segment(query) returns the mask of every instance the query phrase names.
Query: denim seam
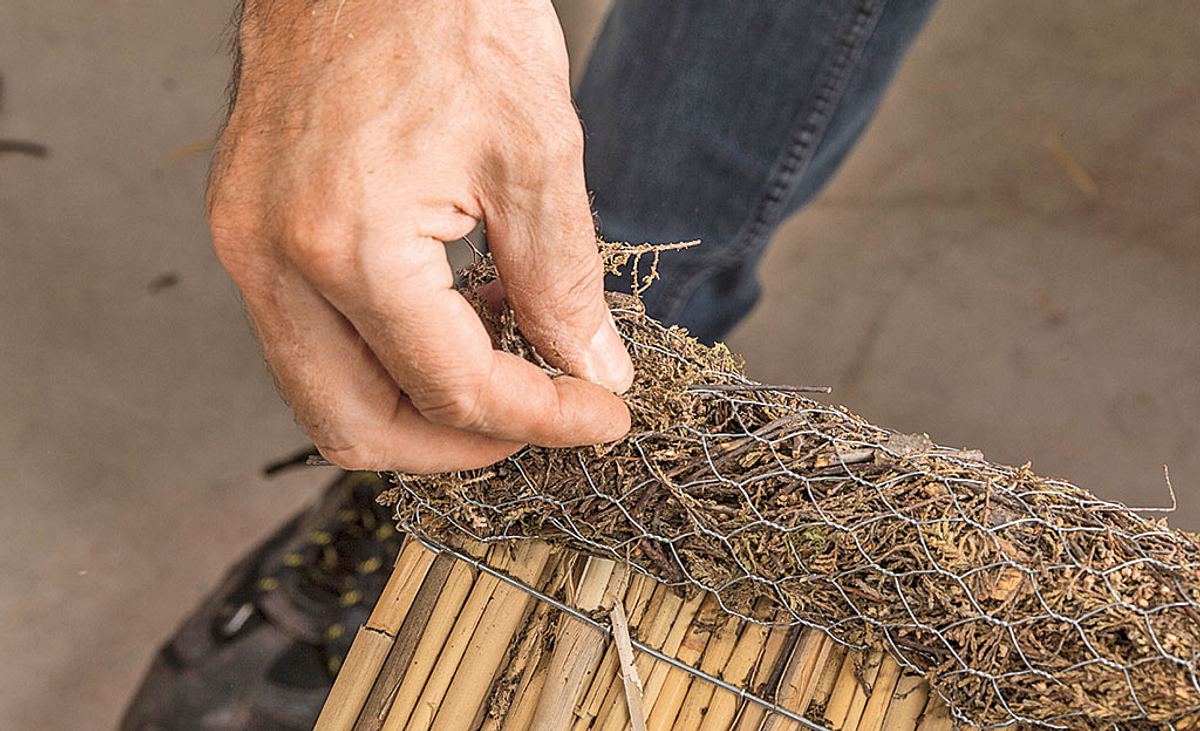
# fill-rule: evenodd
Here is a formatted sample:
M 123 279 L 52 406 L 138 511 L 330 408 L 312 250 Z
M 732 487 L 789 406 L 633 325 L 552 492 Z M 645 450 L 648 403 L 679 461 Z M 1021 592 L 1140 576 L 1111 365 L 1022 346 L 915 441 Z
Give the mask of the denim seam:
M 823 78 L 813 102 L 799 118 L 783 155 L 774 165 L 754 214 L 744 225 L 732 244 L 707 259 L 672 292 L 665 308 L 668 320 L 678 319 L 682 309 L 702 282 L 737 258 L 745 255 L 771 233 L 777 223 L 783 203 L 794 189 L 823 139 L 829 123 L 846 92 L 851 78 L 886 4 L 886 0 L 863 0 L 855 10 L 852 23 L 839 38 L 837 50 L 826 64 L 822 74 Z

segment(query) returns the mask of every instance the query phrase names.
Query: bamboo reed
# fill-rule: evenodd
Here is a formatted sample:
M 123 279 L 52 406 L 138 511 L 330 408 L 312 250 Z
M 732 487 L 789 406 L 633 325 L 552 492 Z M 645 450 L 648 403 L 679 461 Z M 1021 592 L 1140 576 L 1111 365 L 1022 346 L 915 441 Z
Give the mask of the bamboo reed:
M 595 672 L 605 648 L 593 629 L 574 618 L 563 617 L 539 704 L 530 727 L 535 731 L 560 731 L 571 727 L 577 698 L 583 691 L 586 683 Z M 608 559 L 588 558 L 579 585 L 574 597 L 574 606 L 585 611 L 593 611 L 600 608 L 616 565 L 614 561 Z
M 633 731 L 647 731 L 641 682 L 636 670 L 632 644 L 629 632 L 628 623 L 621 605 L 614 606 L 610 614 L 614 637 L 614 644 L 617 649 L 621 677 Z
M 781 665 L 792 648 L 792 642 L 798 638 L 798 630 L 782 627 L 777 627 L 770 630 L 762 653 L 758 660 L 750 685 L 760 696 L 770 699 L 776 697 L 778 692 L 778 681 L 782 670 Z M 766 709 L 758 703 L 744 703 L 740 709 L 740 716 L 737 721 L 736 731 L 758 731 L 763 723 L 766 715 Z
M 481 731 L 499 731 L 504 728 L 525 730 L 529 726 L 540 693 L 526 698 L 526 692 L 536 673 L 544 672 L 544 653 L 547 642 L 558 619 L 557 612 L 549 604 L 538 603 L 534 607 L 505 660 L 503 670 L 495 680 L 487 704 L 487 713 L 480 726 Z M 549 582 L 544 588 L 550 594 L 558 593 L 571 572 L 570 567 L 575 562 L 573 557 L 561 555 L 554 560 L 558 563 L 550 569 Z M 526 700 L 530 708 L 520 711 L 516 707 Z
M 451 570 L 456 562 L 450 555 L 440 555 L 434 559 L 424 577 L 374 685 L 354 726 L 354 731 L 378 731 L 382 726 L 396 686 L 410 665 L 421 637 L 425 630 L 440 594 L 445 587 Z
M 938 696 L 932 696 L 930 700 L 917 731 L 954 731 L 954 725 L 947 706 Z
M 865 658 L 854 653 L 848 654 L 846 664 L 851 674 L 850 678 L 839 678 L 838 692 L 834 694 L 840 701 L 836 706 L 832 695 L 825 716 L 831 723 L 831 728 L 837 731 L 848 729 L 857 729 L 867 702 L 868 689 L 875 683 L 882 657 L 880 652 L 871 652 Z
M 819 670 L 806 685 L 798 689 L 799 694 L 794 705 L 786 702 L 782 703 L 783 707 L 793 709 L 809 718 L 820 720 L 824 719 L 824 709 L 828 707 L 831 697 L 835 689 L 847 652 L 845 648 L 832 642 L 821 633 L 820 644 L 810 649 L 817 657 L 812 661 Z M 776 714 L 770 714 L 763 729 L 795 729 L 800 727 L 793 721 L 784 719 Z
M 541 651 L 539 647 L 537 664 L 531 666 L 522 679 L 515 696 L 515 702 L 503 720 L 502 731 L 527 731 L 531 725 L 542 690 L 545 684 L 549 663 L 549 654 Z
M 398 556 L 391 575 L 365 626 L 360 629 L 315 726 L 318 731 L 349 731 L 353 726 L 377 676 L 390 651 L 396 634 L 415 598 L 426 572 L 433 561 L 433 554 L 418 542 L 408 541 Z
M 614 640 L 606 650 L 600 666 L 578 712 L 579 717 L 574 726 L 575 731 L 584 731 L 598 724 L 598 719 L 604 708 L 605 702 L 613 702 L 625 692 L 622 667 L 618 646 Z M 640 622 L 655 593 L 656 584 L 645 575 L 639 574 L 632 577 L 622 605 L 624 609 L 626 626 L 635 626 Z M 636 654 L 632 671 L 636 674 Z
M 486 608 L 479 620 L 475 631 L 441 703 L 432 726 L 433 731 L 472 731 L 473 725 L 499 666 L 532 601 L 532 596 L 504 582 L 496 587 Z M 539 542 L 524 542 L 517 549 L 517 555 L 510 570 L 513 577 L 527 584 L 535 584 L 549 558 L 550 550 L 548 546 Z
M 394 637 L 398 632 L 435 557 L 426 547 L 415 541 L 409 541 L 399 555 L 391 577 L 368 620 L 367 625 Z
M 885 719 L 882 728 L 888 731 L 915 731 L 927 704 L 929 695 L 929 687 L 921 676 L 910 672 L 905 672 L 900 677 Z
M 448 637 L 405 725 L 394 727 L 420 731 L 430 728 L 462 658 L 484 612 L 500 584 L 500 580 L 490 575 L 481 575 L 476 581 L 454 624 Z M 498 545 L 488 552 L 488 563 L 501 571 L 508 569 L 510 553 Z
M 652 731 L 663 731 L 671 729 L 685 697 L 693 676 L 676 667 L 670 667 L 666 673 L 650 711 L 647 726 Z M 674 656 L 688 665 L 696 665 L 701 659 L 708 642 L 721 618 L 719 604 L 713 596 L 705 596 L 700 609 Z
M 743 624 L 740 620 L 731 617 L 725 620 L 706 646 L 700 664 L 701 670 L 716 676 L 723 676 L 725 668 L 734 653 Z M 696 729 L 701 725 L 712 699 L 715 688 L 712 684 L 689 676 L 688 688 L 675 721 L 669 728 L 683 728 Z
M 800 634 L 784 669 L 777 698 L 781 706 L 803 713 L 807 711 L 814 698 L 818 695 L 825 699 L 833 686 L 835 669 L 840 667 L 841 655 L 834 660 L 829 659 L 834 644 L 821 632 L 807 628 Z M 768 731 L 794 727 L 796 723 L 771 713 L 765 720 L 762 729 Z
M 660 649 L 666 654 L 673 657 L 681 657 L 680 649 L 705 599 L 704 595 L 697 595 L 682 604 Z M 660 692 L 671 668 L 666 663 L 653 659 L 646 659 L 650 669 L 647 675 L 639 665 L 639 674 L 643 679 L 643 704 L 648 711 L 655 706 Z M 622 703 L 612 707 L 612 712 L 604 727 L 610 731 L 618 731 L 625 728 L 628 723 L 628 711 Z
M 655 649 L 662 649 L 685 606 L 683 598 L 660 585 L 656 585 L 644 610 L 644 618 L 631 619 L 640 639 Z M 594 729 L 623 729 L 629 720 L 627 705 L 620 701 L 620 690 L 613 685 L 606 694 L 593 725 Z M 648 677 L 656 661 L 648 655 L 641 654 L 636 659 L 635 666 L 642 684 L 643 707 L 652 703 L 649 687 Z
M 857 731 L 883 731 L 888 709 L 894 697 L 894 693 L 901 675 L 901 668 L 891 657 L 882 657 L 872 688 L 857 726 Z
M 602 704 L 609 691 L 615 689 L 620 673 L 620 662 L 615 641 L 607 644 L 599 664 L 585 692 L 576 712 L 576 718 L 572 726 L 572 731 L 585 731 L 594 725 Z
M 405 729 L 445 731 L 622 731 L 631 727 L 630 703 L 641 700 L 647 730 L 770 731 L 799 728 L 799 724 L 716 685 L 632 648 L 623 663 L 615 643 L 592 627 L 487 572 L 477 572 L 468 564 L 410 541 L 400 555 L 380 603 L 360 631 L 318 723 L 320 731 L 398 731 Z M 849 652 L 816 629 L 770 628 L 726 615 L 712 595 L 695 594 L 686 598 L 642 575 L 630 576 L 627 566 L 530 541 L 511 546 L 461 546 L 493 568 L 599 618 L 619 607 L 631 637 L 672 657 L 840 731 L 950 731 L 955 727 L 941 699 L 930 696 L 927 683 L 878 651 L 865 655 Z M 641 680 L 640 691 L 627 672 Z
M 768 629 L 761 625 L 749 625 L 743 629 L 733 652 L 720 675 L 725 680 L 740 687 L 746 684 L 757 660 L 763 651 L 768 635 Z M 703 713 L 703 720 L 699 727 L 700 731 L 726 731 L 732 727 L 738 710 L 739 702 L 737 697 L 729 691 L 714 687 L 710 691 L 711 700 Z M 694 683 L 694 687 L 704 687 L 708 683 Z
M 357 633 L 346 661 L 338 675 L 338 682 L 331 691 L 314 728 L 318 731 L 348 731 L 352 729 L 370 689 L 392 646 L 392 637 L 364 625 Z
M 844 657 L 824 710 L 823 717 L 834 731 L 840 730 L 851 705 L 855 693 L 859 688 L 856 665 L 859 660 L 858 656 L 852 653 L 847 653 Z
M 398 731 L 404 728 L 430 675 L 475 582 L 475 576 L 466 564 L 459 562 L 454 565 L 421 637 L 419 643 L 401 682 L 392 694 L 392 702 L 388 710 L 383 727 L 383 731 Z

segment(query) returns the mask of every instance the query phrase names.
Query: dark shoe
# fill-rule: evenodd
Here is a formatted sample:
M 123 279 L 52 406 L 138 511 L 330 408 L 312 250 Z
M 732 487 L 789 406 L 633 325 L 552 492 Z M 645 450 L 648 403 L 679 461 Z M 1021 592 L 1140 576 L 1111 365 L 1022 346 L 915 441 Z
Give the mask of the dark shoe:
M 375 497 L 387 485 L 374 473 L 343 473 L 328 489 L 319 502 L 294 518 L 230 570 L 222 585 L 208 597 L 159 652 L 125 714 L 121 728 L 127 731 L 201 730 L 206 731 L 311 730 L 359 625 L 365 621 L 388 579 L 403 537 L 393 527 L 390 510 L 375 504 Z

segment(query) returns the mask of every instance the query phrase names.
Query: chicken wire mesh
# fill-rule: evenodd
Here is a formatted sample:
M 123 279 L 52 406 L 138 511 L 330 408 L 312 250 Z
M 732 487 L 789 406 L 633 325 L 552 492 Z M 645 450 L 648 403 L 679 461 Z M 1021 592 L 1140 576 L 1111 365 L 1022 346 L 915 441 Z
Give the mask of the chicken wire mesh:
M 646 316 L 636 296 L 611 295 L 612 312 L 637 364 L 637 380 L 626 396 L 634 420 L 632 433 L 616 444 L 577 449 L 528 448 L 487 469 L 430 476 L 392 475 L 394 487 L 381 499 L 394 502 L 400 527 L 435 543 L 458 535 L 485 542 L 539 538 L 629 563 L 634 569 L 685 592 L 711 591 L 726 612 L 757 623 L 815 628 L 854 650 L 884 650 L 903 667 L 926 676 L 958 721 L 982 727 L 1189 729 L 1200 724 L 1200 547 L 1194 535 L 1169 529 L 1164 521 L 1096 497 L 1068 482 L 1040 477 L 1028 469 L 989 464 L 980 453 L 940 447 L 923 435 L 903 435 L 871 424 L 842 407 L 826 405 L 805 395 L 810 389 L 761 385 L 745 377 L 740 360 L 721 345 L 709 347 Z M 520 336 L 512 316 L 472 298 L 493 331 L 497 346 L 548 367 Z M 466 294 L 495 276 L 485 258 L 465 273 Z M 646 249 L 608 249 L 610 266 L 625 264 Z

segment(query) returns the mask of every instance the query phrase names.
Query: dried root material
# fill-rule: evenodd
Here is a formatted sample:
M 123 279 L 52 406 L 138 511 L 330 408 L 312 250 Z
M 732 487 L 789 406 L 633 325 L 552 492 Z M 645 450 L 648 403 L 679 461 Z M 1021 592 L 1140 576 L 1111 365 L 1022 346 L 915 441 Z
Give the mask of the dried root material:
M 1030 725 L 1051 728 L 1199 728 L 1200 715 L 1200 545 L 1195 537 L 1066 483 L 985 461 L 980 454 L 938 447 L 922 435 L 902 435 L 870 424 L 843 408 L 807 399 L 801 389 L 764 386 L 744 377 L 741 361 L 723 346 L 708 347 L 645 316 L 635 296 L 612 296 L 612 311 L 636 361 L 638 379 L 626 397 L 633 416 L 633 431 L 619 443 L 580 449 L 529 448 L 488 469 L 435 476 L 395 475 L 387 499 L 396 502 L 401 527 L 437 540 L 464 535 L 484 542 L 534 537 L 629 563 L 636 570 L 684 591 L 706 590 L 716 596 L 724 612 L 756 622 L 817 628 L 850 649 L 883 652 L 903 668 L 927 676 L 956 719 L 979 726 Z M 494 327 L 498 345 L 540 363 L 507 315 L 479 306 Z M 486 259 L 465 274 L 469 286 L 479 286 L 494 275 Z M 623 261 L 648 251 L 609 249 L 610 261 Z

